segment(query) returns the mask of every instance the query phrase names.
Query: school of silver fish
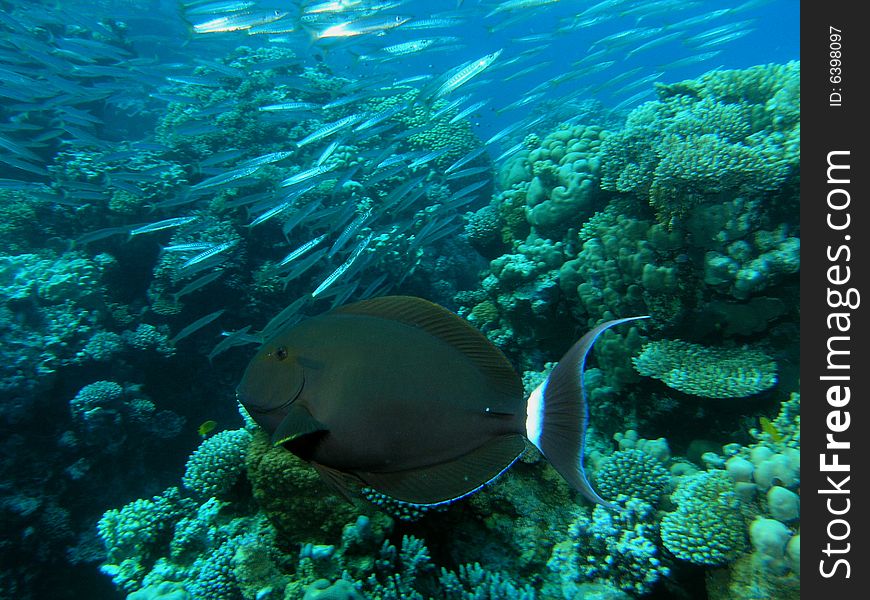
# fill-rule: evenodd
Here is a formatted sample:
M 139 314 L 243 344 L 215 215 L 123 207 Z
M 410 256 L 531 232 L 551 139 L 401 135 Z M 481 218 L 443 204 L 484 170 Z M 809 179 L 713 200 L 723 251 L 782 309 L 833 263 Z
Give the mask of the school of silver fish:
M 341 0 L 288 2 L 187 0 L 180 3 L 180 22 L 163 31 L 146 11 L 119 14 L 115 22 L 31 1 L 0 17 L 0 188 L 24 191 L 75 211 L 119 191 L 143 198 L 146 189 L 177 178 L 167 160 L 147 168 L 117 167 L 137 155 L 163 156 L 171 148 L 148 136 L 118 144 L 104 134 L 113 126 L 92 109 L 98 105 L 134 120 L 138 111 L 184 107 L 187 118 L 170 133 L 178 138 L 221 134 L 221 118 L 239 108 L 232 99 L 202 107 L 193 91 L 229 90 L 268 68 L 301 71 L 324 63 L 337 77 L 328 93 L 303 76 L 283 76 L 284 99 L 263 102 L 248 114 L 269 127 L 305 127 L 293 144 L 253 156 L 232 146 L 195 164 L 172 196 L 151 205 L 153 220 L 96 229 L 74 240 L 77 247 L 125 234 L 129 244 L 151 239 L 166 255 L 179 256 L 174 300 L 191 295 L 218 280 L 226 264 L 245 248 L 242 237 L 278 224 L 284 247 L 275 247 L 274 270 L 286 287 L 313 268 L 315 288 L 291 302 L 277 324 L 284 326 L 308 304 L 329 299 L 331 306 L 388 292 L 398 282 L 375 269 L 394 239 L 410 240 L 403 252 L 420 252 L 460 230 L 465 209 L 483 204 L 492 188 L 492 171 L 523 147 L 523 140 L 549 119 L 570 122 L 565 109 L 607 93 L 616 112 L 653 97 L 653 84 L 667 72 L 701 65 L 704 70 L 733 42 L 753 33 L 756 20 L 752 14 L 769 0 L 751 0 L 713 9 L 698 0 L 607 0 L 578 3 L 555 0 L 511 0 L 476 2 L 415 2 L 408 0 Z M 475 119 L 486 110 L 501 119 L 499 129 L 482 136 L 481 147 L 457 156 L 454 148 L 408 149 L 407 140 L 443 124 Z M 69 181 L 61 188 L 49 186 L 51 149 L 94 152 L 114 169 L 89 181 Z M 228 207 L 248 211 L 248 234 L 200 238 L 202 211 L 217 193 L 233 190 Z M 220 60 L 228 48 L 253 45 L 290 50 L 281 58 L 246 64 Z M 237 344 L 259 341 L 278 326 L 269 322 L 257 333 L 249 326 L 225 334 L 209 358 Z M 217 310 L 194 320 L 173 338 L 177 342 L 221 317 Z M 332 157 L 353 147 L 361 148 L 358 164 L 338 169 Z M 364 200 L 365 191 L 398 179 L 379 204 Z M 498 91 L 500 82 L 530 82 L 525 93 L 507 96 Z M 398 119 L 422 108 L 427 116 L 412 129 L 400 127 Z M 352 191 L 329 205 L 318 200 L 324 188 Z M 471 43 L 459 32 L 473 24 L 491 36 Z M 136 47 L 158 43 L 168 48 L 164 56 L 137 54 Z M 642 62 L 664 48 L 674 57 L 663 64 Z M 569 57 L 552 50 L 567 42 L 577 53 Z M 374 99 L 389 108 L 368 109 Z

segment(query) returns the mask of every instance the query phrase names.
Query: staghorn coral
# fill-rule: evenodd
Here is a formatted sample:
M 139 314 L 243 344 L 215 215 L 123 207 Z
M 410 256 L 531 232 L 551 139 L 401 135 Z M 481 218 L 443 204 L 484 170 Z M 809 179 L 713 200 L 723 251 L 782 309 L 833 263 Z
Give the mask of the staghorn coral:
M 640 374 L 661 380 L 671 388 L 693 395 L 710 398 L 735 398 L 753 395 L 773 387 L 777 382 L 776 363 L 762 351 L 746 348 L 713 348 L 678 340 L 660 340 L 646 343 L 638 355 L 631 360 Z

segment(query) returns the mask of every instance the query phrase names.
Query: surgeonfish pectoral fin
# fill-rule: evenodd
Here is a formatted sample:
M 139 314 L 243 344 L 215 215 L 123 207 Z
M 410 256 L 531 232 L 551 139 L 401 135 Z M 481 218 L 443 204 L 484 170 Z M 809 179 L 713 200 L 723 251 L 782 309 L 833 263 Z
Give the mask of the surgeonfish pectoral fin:
M 315 419 L 305 407 L 297 405 L 291 405 L 287 411 L 286 415 L 276 429 L 272 436 L 272 441 L 273 445 L 278 445 L 290 442 L 302 436 L 319 431 L 327 431 L 327 427 Z
M 583 468 L 586 429 L 588 421 L 588 408 L 583 382 L 583 377 L 586 357 L 599 335 L 611 327 L 634 320 L 649 318 L 647 315 L 613 320 L 599 324 L 574 344 L 558 363 L 549 376 L 530 396 L 528 401 L 526 426 L 528 438 L 544 455 L 552 465 L 572 487 L 593 502 L 618 510 L 618 507 L 600 497 L 590 484 Z

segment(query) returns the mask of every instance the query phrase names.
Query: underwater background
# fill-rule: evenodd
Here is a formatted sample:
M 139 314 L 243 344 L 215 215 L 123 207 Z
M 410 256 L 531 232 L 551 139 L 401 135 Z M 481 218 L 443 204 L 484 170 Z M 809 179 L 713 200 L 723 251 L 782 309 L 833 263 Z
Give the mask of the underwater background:
M 529 599 L 799 598 L 800 510 L 799 278 L 799 2 L 791 0 L 417 1 L 0 1 L 0 598 L 175 600 L 363 598 Z M 597 492 L 623 510 L 593 506 L 570 488 L 531 445 L 512 469 L 471 497 L 432 511 L 340 497 L 307 464 L 278 446 L 240 412 L 235 389 L 257 348 L 279 330 L 337 306 L 383 295 L 415 295 L 443 305 L 477 327 L 509 358 L 530 393 L 578 338 L 602 321 L 645 314 L 652 318 L 606 331 L 591 352 L 584 375 L 590 413 L 585 467 Z

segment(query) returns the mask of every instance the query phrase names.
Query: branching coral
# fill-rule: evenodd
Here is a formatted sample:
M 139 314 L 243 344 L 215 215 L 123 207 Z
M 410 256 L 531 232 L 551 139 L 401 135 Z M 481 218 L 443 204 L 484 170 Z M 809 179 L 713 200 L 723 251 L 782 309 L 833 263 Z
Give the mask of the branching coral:
M 621 502 L 625 508 L 616 513 L 597 505 L 592 513 L 591 518 L 584 513 L 579 514 L 569 529 L 569 539 L 556 545 L 548 566 L 559 578 L 562 593 L 565 598 L 574 598 L 579 591 L 579 586 L 589 582 L 605 583 L 622 590 L 636 594 L 648 593 L 657 580 L 669 573 L 669 568 L 657 548 L 657 530 L 654 507 L 639 499 L 626 500 L 623 496 Z
M 633 193 L 648 200 L 663 223 L 671 225 L 695 205 L 707 200 L 715 200 L 719 194 L 761 194 L 776 191 L 799 163 L 799 110 L 799 63 L 793 62 L 784 65 L 766 65 L 740 71 L 713 71 L 695 80 L 659 86 L 659 101 L 644 104 L 630 113 L 624 129 L 606 138 L 602 146 L 603 160 L 602 187 L 608 190 Z
M 677 506 L 676 510 L 665 515 L 661 522 L 661 536 L 665 547 L 678 558 L 700 565 L 721 565 L 733 560 L 745 549 L 747 534 L 747 507 L 734 489 L 734 482 L 723 471 L 709 471 L 685 478 L 671 497 Z
M 97 530 L 107 550 L 107 559 L 101 570 L 112 577 L 116 585 L 123 590 L 132 591 L 139 587 L 143 579 L 158 558 L 165 552 L 172 537 L 172 531 L 175 523 L 193 512 L 195 505 L 193 501 L 181 497 L 178 488 L 169 488 L 162 495 L 147 499 L 136 500 L 120 509 L 113 509 L 106 512 L 98 523 Z
M 614 500 L 621 494 L 633 498 L 640 498 L 656 507 L 662 495 L 670 485 L 670 474 L 659 461 L 645 452 L 635 449 L 615 451 L 603 462 L 595 473 L 595 479 L 599 493 L 605 498 Z

